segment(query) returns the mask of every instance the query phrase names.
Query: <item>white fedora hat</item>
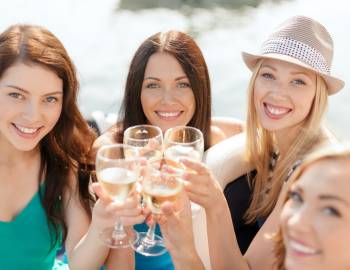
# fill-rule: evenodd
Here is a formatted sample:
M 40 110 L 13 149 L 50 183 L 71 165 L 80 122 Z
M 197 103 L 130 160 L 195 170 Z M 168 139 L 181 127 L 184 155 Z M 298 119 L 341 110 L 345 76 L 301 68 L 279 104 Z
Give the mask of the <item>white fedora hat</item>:
M 253 70 L 260 59 L 267 58 L 280 60 L 298 65 L 313 71 L 321 76 L 325 81 L 327 85 L 329 95 L 336 93 L 344 87 L 345 82 L 331 75 L 331 65 L 333 57 L 333 42 L 332 38 L 324 26 L 318 22 L 310 18 L 302 16 L 295 16 L 287 20 L 278 27 L 268 38 L 262 45 L 260 54 L 253 54 L 242 52 L 242 56 L 245 63 L 249 69 Z

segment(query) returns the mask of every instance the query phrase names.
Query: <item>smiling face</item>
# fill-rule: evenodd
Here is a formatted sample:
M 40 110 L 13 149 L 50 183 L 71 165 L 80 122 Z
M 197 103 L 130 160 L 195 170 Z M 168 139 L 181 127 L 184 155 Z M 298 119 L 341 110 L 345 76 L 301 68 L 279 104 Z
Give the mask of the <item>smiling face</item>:
M 285 264 L 287 270 L 302 269 L 313 270 L 333 269 L 342 270 L 350 269 L 350 257 L 348 253 L 350 246 L 350 199 L 349 195 L 350 191 L 350 160 L 344 158 L 340 159 L 330 159 L 320 160 L 309 166 L 302 174 L 297 182 L 293 185 L 289 194 L 289 198 L 285 205 L 281 214 L 281 227 L 286 251 Z
M 55 73 L 38 65 L 27 65 L 23 63 L 16 63 L 5 71 L 3 75 L 0 79 L 0 139 L 2 144 L 4 143 L 10 145 L 16 149 L 22 151 L 28 151 L 32 150 L 37 146 L 41 139 L 51 131 L 57 122 L 61 114 L 63 97 L 63 82 Z
M 299 127 L 308 115 L 310 111 L 314 98 L 316 90 L 316 76 L 313 72 L 299 66 L 281 61 L 270 59 L 264 59 L 254 84 L 254 104 L 259 119 L 263 127 L 267 130 L 277 132 L 283 130 L 289 132 L 292 128 Z
M 146 67 L 141 93 L 141 102 L 144 113 L 149 123 L 160 127 L 163 132 L 172 127 L 180 125 L 187 125 L 193 116 L 195 111 L 195 98 L 188 78 L 176 58 L 169 54 L 165 53 L 155 53 L 150 57 Z

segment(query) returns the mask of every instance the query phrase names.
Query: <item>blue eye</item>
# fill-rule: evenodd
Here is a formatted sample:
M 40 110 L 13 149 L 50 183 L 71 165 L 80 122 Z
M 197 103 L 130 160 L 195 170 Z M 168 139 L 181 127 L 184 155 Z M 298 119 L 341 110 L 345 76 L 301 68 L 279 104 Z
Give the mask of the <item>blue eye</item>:
M 300 193 L 299 193 L 295 191 L 289 191 L 288 194 L 288 200 L 289 200 L 296 203 L 302 203 L 303 201 L 303 200 Z
M 303 80 L 299 79 L 295 79 L 297 80 L 293 80 L 292 83 L 298 85 L 306 85 L 306 84 Z
M 24 98 L 25 97 L 21 94 L 16 92 L 12 92 L 8 94 L 10 97 L 17 99 L 23 100 Z
M 180 88 L 191 88 L 191 85 L 189 83 L 185 82 L 181 82 L 176 85 Z
M 148 83 L 147 85 L 146 83 L 146 88 L 152 89 L 159 88 L 159 85 L 155 83 Z
M 337 210 L 333 207 L 326 207 L 322 209 L 322 212 L 327 215 L 330 216 L 340 217 L 341 216 L 338 210 Z
M 50 96 L 46 98 L 45 101 L 49 103 L 54 103 L 58 101 L 58 98 L 56 97 Z
M 261 76 L 266 79 L 270 80 L 274 79 L 274 76 L 270 73 L 266 73 L 266 72 L 261 75 Z

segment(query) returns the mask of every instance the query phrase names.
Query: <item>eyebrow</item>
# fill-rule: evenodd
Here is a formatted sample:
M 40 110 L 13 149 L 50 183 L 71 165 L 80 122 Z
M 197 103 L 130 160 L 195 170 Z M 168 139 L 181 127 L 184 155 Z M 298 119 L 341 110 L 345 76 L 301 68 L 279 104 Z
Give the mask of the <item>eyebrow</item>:
M 29 91 L 17 86 L 11 85 L 5 85 L 5 87 L 13 88 L 22 92 L 27 93 L 25 94 L 30 94 L 30 92 Z M 42 96 L 47 96 L 61 94 L 62 96 L 63 92 L 61 91 L 53 91 L 55 92 L 51 92 L 44 95 Z
M 301 71 L 291 71 L 290 73 L 293 75 L 304 75 L 311 79 L 311 76 L 305 72 Z M 271 69 L 275 71 L 277 71 L 277 69 L 267 64 L 264 64 L 260 67 L 262 68 L 266 67 Z
M 152 80 L 161 81 L 161 79 L 154 77 L 145 77 L 144 80 Z M 175 77 L 175 81 L 177 81 L 183 79 L 187 79 L 189 78 L 185 75 L 181 75 L 183 76 L 180 76 L 176 78 Z
M 312 75 L 309 74 L 305 72 L 299 71 L 294 71 L 296 72 L 291 72 L 291 74 L 295 76 L 298 75 L 302 75 L 306 77 L 308 78 L 306 79 L 313 81 Z
M 350 206 L 349 202 L 339 197 L 340 196 L 325 194 L 323 194 L 319 196 L 319 199 L 324 200 L 333 200 L 341 202 L 346 205 L 349 206 Z
M 175 78 L 175 82 L 176 81 L 183 79 L 187 79 L 189 78 L 185 75 Z
M 326 194 L 322 194 L 317 197 L 321 200 L 334 200 L 342 203 L 350 207 L 350 203 L 347 201 L 336 195 Z M 294 186 L 291 187 L 290 191 L 296 191 L 302 194 L 304 194 L 303 188 L 301 186 L 297 185 L 296 186 L 292 187 Z
M 158 78 L 154 77 L 145 77 L 144 80 L 151 80 L 162 81 Z
M 304 194 L 304 192 L 302 188 L 300 187 L 298 183 L 293 185 L 292 185 L 290 189 L 289 190 L 289 191 L 298 192 L 301 194 Z
M 267 64 L 262 64 L 261 68 L 265 68 L 266 67 L 276 71 L 277 69 Z
M 293 71 L 295 72 L 291 71 L 293 72 L 289 72 L 294 75 L 301 74 L 309 77 L 309 76 L 306 72 L 298 71 Z

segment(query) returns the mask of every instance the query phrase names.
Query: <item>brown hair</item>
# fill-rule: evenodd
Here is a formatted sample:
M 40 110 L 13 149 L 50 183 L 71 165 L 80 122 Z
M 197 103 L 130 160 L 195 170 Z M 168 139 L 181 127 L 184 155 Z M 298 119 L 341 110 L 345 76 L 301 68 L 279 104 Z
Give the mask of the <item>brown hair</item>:
M 59 240 L 60 226 L 63 231 L 63 240 L 65 239 L 67 231 L 66 222 L 64 216 L 64 208 L 58 202 L 69 187 L 69 178 L 72 173 L 78 173 L 79 180 L 78 183 L 79 197 L 83 207 L 90 216 L 91 214 L 91 209 L 90 207 L 92 200 L 88 187 L 89 183 L 89 170 L 87 170 L 87 165 L 91 160 L 89 153 L 95 136 L 83 118 L 77 106 L 78 83 L 75 68 L 63 45 L 53 34 L 44 28 L 39 26 L 23 25 L 13 25 L 0 34 L 0 78 L 8 68 L 19 62 L 29 65 L 39 65 L 55 73 L 63 82 L 63 102 L 61 114 L 55 126 L 40 142 L 41 164 L 39 184 L 41 179 L 45 179 L 45 189 L 40 195 L 45 212 L 47 216 L 49 226 L 53 229 L 55 236 L 53 244 Z
M 337 143 L 335 144 L 329 144 L 325 146 L 320 147 L 316 150 L 307 156 L 300 166 L 296 170 L 293 174 L 290 180 L 292 184 L 293 183 L 297 182 L 306 169 L 311 166 L 315 163 L 321 160 L 334 159 L 338 160 L 345 159 L 350 160 L 350 143 L 344 144 Z M 276 264 L 279 270 L 283 270 L 285 269 L 284 265 L 286 252 L 285 251 L 281 230 L 279 230 L 277 234 L 273 238 L 275 242 L 274 252 L 276 256 Z M 288 199 L 286 196 L 284 203 L 286 203 Z
M 200 129 L 203 133 L 205 144 L 205 149 L 209 148 L 210 140 L 211 101 L 211 92 L 209 75 L 206 63 L 200 49 L 192 38 L 187 34 L 177 31 L 171 31 L 163 33 L 158 33 L 146 39 L 137 50 L 132 60 L 127 78 L 126 85 L 118 122 L 123 124 L 116 134 L 115 140 L 121 142 L 124 130 L 133 125 L 146 124 L 147 120 L 141 105 L 141 93 L 145 70 L 149 59 L 154 53 L 158 52 L 167 53 L 175 57 L 179 63 L 189 79 L 195 99 L 196 107 L 195 113 L 190 121 L 187 125 Z

